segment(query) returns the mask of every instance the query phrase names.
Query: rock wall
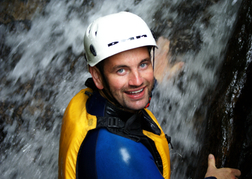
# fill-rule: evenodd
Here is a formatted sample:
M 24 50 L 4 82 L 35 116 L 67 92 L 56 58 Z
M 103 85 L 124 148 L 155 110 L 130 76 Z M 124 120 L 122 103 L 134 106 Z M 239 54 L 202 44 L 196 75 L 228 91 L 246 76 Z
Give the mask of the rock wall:
M 242 174 L 241 179 L 248 179 L 252 178 L 252 167 L 251 163 L 252 157 L 252 82 L 252 6 L 252 0 L 243 0 L 240 10 L 235 29 L 232 37 L 229 41 L 227 49 L 226 56 L 219 75 L 219 81 L 212 95 L 206 97 L 211 104 L 208 111 L 206 135 L 204 145 L 202 149 L 201 161 L 195 178 L 203 178 L 204 176 L 207 165 L 207 159 L 205 156 L 209 153 L 213 153 L 216 158 L 216 167 L 226 167 L 239 168 Z

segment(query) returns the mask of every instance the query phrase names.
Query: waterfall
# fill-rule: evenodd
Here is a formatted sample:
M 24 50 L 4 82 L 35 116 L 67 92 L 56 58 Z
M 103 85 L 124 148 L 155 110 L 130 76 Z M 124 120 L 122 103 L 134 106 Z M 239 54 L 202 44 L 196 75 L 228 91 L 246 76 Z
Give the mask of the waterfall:
M 79 91 L 85 87 L 84 82 L 90 75 L 87 71 L 86 63 L 83 54 L 83 36 L 88 25 L 94 20 L 101 16 L 121 11 L 130 11 L 142 17 L 153 31 L 156 36 L 164 36 L 170 40 L 172 56 L 170 64 L 180 61 L 186 62 L 183 72 L 157 87 L 150 105 L 150 110 L 155 114 L 164 130 L 172 139 L 174 149 L 170 151 L 171 161 L 172 178 L 185 178 L 189 175 L 188 168 L 195 169 L 199 157 L 198 153 L 201 148 L 202 136 L 204 135 L 206 110 L 207 104 L 204 103 L 204 96 L 215 87 L 218 80 L 216 75 L 222 62 L 228 40 L 232 34 L 232 30 L 236 19 L 241 0 L 207 0 L 203 2 L 198 0 L 191 0 L 187 2 L 182 0 L 130 0 L 126 1 L 120 0 L 67 0 L 63 1 L 51 0 L 41 8 L 42 10 L 34 12 L 31 20 L 16 21 L 6 24 L 0 24 L 1 51 L 0 98 L 1 109 L 0 168 L 1 178 L 57 178 L 59 141 L 61 122 L 64 111 L 72 97 Z

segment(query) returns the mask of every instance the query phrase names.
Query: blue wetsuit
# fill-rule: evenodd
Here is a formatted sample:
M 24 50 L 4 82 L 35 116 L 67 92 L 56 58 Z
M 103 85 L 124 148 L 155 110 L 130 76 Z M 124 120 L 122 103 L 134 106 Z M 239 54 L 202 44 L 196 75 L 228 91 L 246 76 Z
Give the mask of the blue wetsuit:
M 95 130 L 89 132 L 80 150 L 83 151 L 78 155 L 77 174 L 77 178 L 79 179 L 83 178 L 102 179 L 102 178 L 107 179 L 148 179 L 159 179 L 163 178 L 156 165 L 154 159 L 152 155 L 149 151 L 142 143 L 133 141 L 133 140 L 114 134 L 103 128 Z

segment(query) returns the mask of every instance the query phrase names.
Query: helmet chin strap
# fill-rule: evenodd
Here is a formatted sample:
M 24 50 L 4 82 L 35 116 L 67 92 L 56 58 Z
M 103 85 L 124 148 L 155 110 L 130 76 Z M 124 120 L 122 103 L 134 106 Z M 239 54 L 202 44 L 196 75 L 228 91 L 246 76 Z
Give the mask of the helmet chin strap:
M 152 47 L 153 51 L 153 55 L 152 53 L 153 57 L 153 65 L 152 63 L 153 67 L 153 73 L 154 71 L 155 58 L 155 47 Z

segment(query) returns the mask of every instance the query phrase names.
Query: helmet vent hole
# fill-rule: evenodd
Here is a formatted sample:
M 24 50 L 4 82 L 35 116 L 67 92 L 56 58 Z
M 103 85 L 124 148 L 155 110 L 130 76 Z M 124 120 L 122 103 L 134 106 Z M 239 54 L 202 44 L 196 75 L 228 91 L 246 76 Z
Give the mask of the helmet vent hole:
M 95 36 L 97 36 L 97 30 L 95 33 Z

